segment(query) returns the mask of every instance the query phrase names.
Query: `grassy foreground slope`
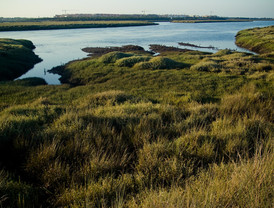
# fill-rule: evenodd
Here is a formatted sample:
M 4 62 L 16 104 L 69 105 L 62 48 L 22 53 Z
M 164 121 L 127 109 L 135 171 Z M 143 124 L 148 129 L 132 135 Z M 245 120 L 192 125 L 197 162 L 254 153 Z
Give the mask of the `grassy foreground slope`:
M 155 25 L 156 23 L 149 22 L 145 21 L 40 21 L 36 22 L 6 22 L 0 23 L 0 31 L 14 31 L 35 30 L 41 30 L 62 29 L 67 29 L 86 28 L 92 28 L 113 27 L 121 27 L 134 26 Z
M 7 80 L 11 80 L 16 78 L 20 76 L 26 72 L 30 69 L 37 63 L 41 61 L 41 59 L 32 51 L 35 47 L 31 41 L 25 40 L 3 39 L 4 38 L 0 39 L 0 81 Z
M 250 50 L 261 54 L 264 53 L 272 53 L 273 55 L 274 47 L 274 40 L 273 36 L 274 32 L 274 26 L 268 26 L 270 27 L 248 29 L 239 32 L 236 36 L 236 44 L 239 46 Z
M 97 57 L 72 62 L 57 69 L 62 76 L 62 81 L 68 83 L 58 86 L 44 85 L 43 80 L 35 78 L 0 83 L 0 205 L 6 207 L 173 207 L 273 207 L 273 128 L 273 80 L 273 59 L 225 50 L 214 54 L 191 51 L 177 52 L 161 52 L 160 56 L 155 57 L 145 52 L 113 52 Z

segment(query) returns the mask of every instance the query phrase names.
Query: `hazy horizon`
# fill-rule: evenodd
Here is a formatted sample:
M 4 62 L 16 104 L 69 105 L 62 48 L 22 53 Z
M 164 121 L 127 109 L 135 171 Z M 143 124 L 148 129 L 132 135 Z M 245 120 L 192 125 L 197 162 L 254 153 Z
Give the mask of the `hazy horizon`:
M 274 8 L 274 0 L 222 0 L 224 1 L 216 0 L 192 0 L 191 2 L 184 0 L 141 0 L 137 1 L 123 0 L 96 0 L 92 1 L 86 0 L 80 0 L 76 1 L 70 0 L 43 0 L 39 1 L 35 0 L 1 0 L 0 5 L 0 17 L 52 17 L 57 14 L 63 14 L 68 13 L 72 14 L 79 13 L 88 13 L 92 14 L 99 13 L 122 14 L 160 14 L 201 15 L 214 15 L 228 17 L 239 17 L 270 18 L 274 18 L 273 10 Z

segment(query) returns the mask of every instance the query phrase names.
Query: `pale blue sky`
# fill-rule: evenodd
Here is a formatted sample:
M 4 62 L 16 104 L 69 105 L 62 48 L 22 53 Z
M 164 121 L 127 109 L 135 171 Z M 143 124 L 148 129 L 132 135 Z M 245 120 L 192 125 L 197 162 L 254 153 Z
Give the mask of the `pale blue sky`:
M 274 18 L 274 0 L 0 0 L 0 17 L 51 17 L 57 14 L 65 13 L 64 10 L 67 10 L 66 13 L 111 13 L 132 14 L 141 14 L 144 10 L 146 14 L 176 14 L 199 15 L 212 15 L 236 17 L 269 17 Z

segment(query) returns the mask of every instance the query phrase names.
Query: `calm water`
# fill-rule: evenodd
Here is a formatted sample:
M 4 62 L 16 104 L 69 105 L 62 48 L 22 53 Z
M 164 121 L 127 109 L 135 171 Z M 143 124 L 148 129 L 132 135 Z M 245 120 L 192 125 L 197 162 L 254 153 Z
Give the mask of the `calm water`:
M 203 46 L 213 46 L 222 49 L 228 48 L 243 51 L 235 45 L 235 36 L 238 31 L 248 28 L 269 26 L 274 25 L 274 21 L 262 21 L 258 22 L 246 22 L 224 23 L 198 23 L 194 24 L 190 23 L 161 23 L 156 26 L 128 27 L 116 28 L 103 28 L 81 29 L 59 30 L 37 31 L 4 32 L 0 32 L 0 38 L 29 39 L 36 45 L 35 53 L 44 60 L 36 65 L 32 69 L 19 78 L 34 77 L 40 77 L 45 79 L 48 84 L 60 84 L 58 75 L 47 73 L 46 70 L 58 65 L 67 63 L 69 61 L 83 58 L 88 55 L 80 49 L 86 47 L 120 46 L 130 44 L 139 45 L 148 50 L 150 44 L 160 44 L 170 46 L 174 46 L 182 48 L 188 47 L 179 46 L 177 42 L 186 42 Z M 200 50 L 214 52 L 213 50 L 207 49 Z

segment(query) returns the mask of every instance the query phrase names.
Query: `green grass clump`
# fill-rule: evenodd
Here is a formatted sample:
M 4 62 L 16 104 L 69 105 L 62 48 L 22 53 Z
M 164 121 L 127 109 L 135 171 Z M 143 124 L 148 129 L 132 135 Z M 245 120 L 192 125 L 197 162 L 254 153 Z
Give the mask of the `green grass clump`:
M 229 55 L 233 53 L 231 50 L 227 49 L 222 49 L 224 50 L 220 50 L 214 54 L 217 56 L 220 56 Z
M 219 66 L 216 62 L 212 61 L 202 61 L 204 62 L 200 62 L 195 65 L 194 65 L 189 69 L 193 70 L 202 71 L 211 72 L 209 71 L 214 72 L 219 72 L 220 70 L 220 64 Z
M 106 64 L 113 63 L 114 63 L 118 60 L 126 57 L 131 57 L 132 55 L 133 54 L 128 54 L 120 52 L 111 52 L 107 54 L 102 56 L 100 59 L 100 61 Z
M 111 90 L 113 91 L 100 92 L 98 93 L 85 96 L 81 101 L 81 99 L 74 102 L 77 103 L 78 103 L 79 106 L 85 106 L 90 108 L 94 107 L 103 106 L 112 106 L 117 105 L 128 102 L 129 103 L 136 103 L 141 100 L 140 99 L 124 92 L 123 91 Z
M 163 57 L 155 57 L 150 60 L 151 61 L 145 62 L 140 62 L 135 65 L 136 68 L 139 69 L 150 69 L 154 70 L 159 69 L 173 69 L 182 68 L 183 66 L 183 64 L 175 61 L 171 59 Z
M 136 64 L 141 62 L 145 62 L 150 60 L 151 58 L 152 57 L 140 56 L 134 56 L 127 58 L 123 58 L 117 61 L 116 64 L 117 66 L 122 67 L 132 67 Z

